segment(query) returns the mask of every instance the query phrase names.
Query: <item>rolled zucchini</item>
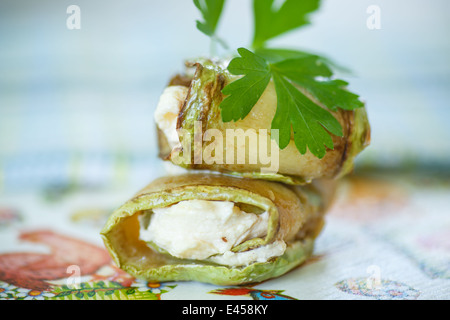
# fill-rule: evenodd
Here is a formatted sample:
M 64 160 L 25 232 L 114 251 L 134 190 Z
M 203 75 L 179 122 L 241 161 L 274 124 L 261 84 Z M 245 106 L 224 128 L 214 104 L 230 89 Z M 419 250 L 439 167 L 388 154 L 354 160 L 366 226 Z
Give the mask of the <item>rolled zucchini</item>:
M 332 136 L 334 149 L 329 149 L 321 160 L 308 151 L 302 155 L 296 148 L 292 133 L 290 142 L 287 147 L 281 150 L 271 135 L 271 122 L 275 114 L 277 102 L 274 84 L 270 82 L 260 99 L 247 116 L 240 121 L 222 122 L 219 104 L 225 98 L 221 91 L 226 84 L 237 79 L 216 62 L 205 61 L 192 64 L 185 75 L 174 77 L 162 94 L 155 112 L 155 118 L 157 126 L 160 157 L 186 169 L 206 170 L 247 177 L 278 181 L 290 184 L 304 184 L 318 178 L 331 178 L 340 177 L 352 171 L 354 159 L 370 142 L 370 129 L 365 109 L 361 108 L 351 111 L 339 109 L 331 114 L 340 122 L 343 129 L 343 137 Z
M 235 285 L 261 281 L 279 276 L 304 262 L 312 253 L 314 240 L 323 226 L 323 216 L 333 195 L 334 183 L 317 181 L 306 186 L 294 186 L 264 180 L 240 178 L 217 174 L 186 174 L 160 178 L 151 183 L 113 213 L 101 232 L 105 244 L 116 264 L 131 275 L 149 281 L 196 281 L 224 285 Z

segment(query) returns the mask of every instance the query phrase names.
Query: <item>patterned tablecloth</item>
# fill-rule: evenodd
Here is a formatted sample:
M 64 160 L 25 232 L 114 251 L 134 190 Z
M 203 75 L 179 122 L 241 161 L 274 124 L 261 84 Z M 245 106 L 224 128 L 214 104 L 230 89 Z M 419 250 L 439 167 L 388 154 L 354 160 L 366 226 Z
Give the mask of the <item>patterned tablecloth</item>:
M 221 286 L 191 282 L 175 282 L 149 283 L 133 278 L 115 266 L 103 246 L 99 233 L 107 216 L 135 190 L 120 189 L 50 188 L 41 192 L 3 194 L 0 199 L 0 299 L 188 299 L 338 299 L 450 299 L 450 293 L 450 200 L 450 179 L 433 177 L 429 175 L 383 174 L 366 174 L 351 176 L 342 182 L 337 198 L 327 217 L 326 226 L 317 241 L 313 257 L 303 265 L 276 279 L 245 286 Z
M 1 0 L 0 9 L 0 299 L 450 299 L 450 128 L 449 124 L 450 76 L 449 0 L 435 0 L 432 4 L 417 0 L 355 0 L 325 1 L 310 26 L 281 38 L 278 46 L 302 48 L 325 54 L 355 72 L 344 76 L 366 103 L 372 130 L 372 144 L 358 158 L 356 174 L 343 182 L 335 204 L 327 215 L 326 226 L 317 240 L 313 257 L 300 267 L 279 278 L 249 286 L 223 287 L 191 282 L 148 283 L 134 279 L 114 266 L 102 243 L 99 232 L 109 214 L 150 181 L 165 173 L 158 159 L 153 114 L 160 95 L 169 78 L 181 70 L 185 59 L 208 53 L 209 41 L 194 26 L 199 14 L 192 1 L 167 0 L 163 1 L 76 1 L 81 10 L 81 30 L 69 30 L 66 25 L 68 3 L 49 0 L 31 1 Z M 251 36 L 251 6 L 243 6 L 244 1 L 228 1 L 220 34 L 233 49 L 247 44 Z M 372 5 L 380 6 L 381 30 L 367 28 L 368 8 Z

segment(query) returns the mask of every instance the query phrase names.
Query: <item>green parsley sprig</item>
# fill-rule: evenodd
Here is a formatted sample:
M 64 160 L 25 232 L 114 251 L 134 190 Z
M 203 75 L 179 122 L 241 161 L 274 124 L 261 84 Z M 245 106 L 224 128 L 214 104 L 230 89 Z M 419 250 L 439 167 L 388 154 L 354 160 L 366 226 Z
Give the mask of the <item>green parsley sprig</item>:
M 294 134 L 294 143 L 301 154 L 305 154 L 308 150 L 318 158 L 323 158 L 328 149 L 334 149 L 332 135 L 343 136 L 342 126 L 330 112 L 340 109 L 353 110 L 364 106 L 358 95 L 347 90 L 348 82 L 333 78 L 334 74 L 332 68 L 337 68 L 329 59 L 310 53 L 302 51 L 267 47 L 267 41 L 281 35 L 310 23 L 308 15 L 319 8 L 320 0 L 285 0 L 277 9 L 273 0 L 253 0 L 255 27 L 252 46 L 253 52 L 245 48 L 238 48 L 238 56 L 231 60 L 227 68 L 228 72 L 241 77 L 223 88 L 222 93 L 226 96 L 220 105 L 222 120 L 226 122 L 244 119 L 252 109 L 263 93 L 271 80 L 274 84 L 277 96 L 277 109 L 270 128 L 279 130 L 279 147 L 283 150 L 291 141 L 291 128 Z M 209 16 L 202 11 L 206 24 L 213 26 L 207 28 L 198 23 L 197 27 L 203 32 L 213 37 L 221 13 Z M 198 8 L 198 0 L 194 0 Z
M 256 49 L 257 48 L 264 47 L 267 41 L 288 32 L 310 23 L 309 18 L 309 14 L 319 8 L 320 0 L 285 0 L 278 9 L 275 6 L 274 0 L 253 0 L 254 22 L 254 34 L 252 47 Z
M 225 1 L 226 0 L 193 0 L 194 4 L 201 13 L 204 20 L 203 22 L 198 20 L 196 22 L 197 29 L 203 33 L 211 38 L 211 51 L 214 52 L 214 48 L 215 42 L 219 43 L 225 48 L 227 48 L 226 42 L 216 35 L 216 31 L 220 17 L 222 13 Z

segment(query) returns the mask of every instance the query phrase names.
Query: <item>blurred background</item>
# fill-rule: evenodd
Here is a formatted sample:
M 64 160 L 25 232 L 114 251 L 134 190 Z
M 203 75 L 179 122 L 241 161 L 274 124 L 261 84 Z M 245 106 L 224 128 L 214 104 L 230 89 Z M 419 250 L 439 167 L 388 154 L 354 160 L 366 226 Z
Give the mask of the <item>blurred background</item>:
M 162 173 L 157 154 L 153 115 L 159 96 L 171 76 L 182 70 L 184 59 L 209 54 L 210 40 L 196 29 L 195 20 L 201 17 L 191 0 L 65 1 L 48 1 L 1 0 L 0 5 L 0 191 L 8 192 L 67 186 L 104 187 L 126 186 L 140 188 Z M 421 1 L 417 0 L 323 0 L 321 9 L 312 16 L 312 25 L 278 38 L 273 45 L 307 49 L 327 56 L 352 70 L 352 74 L 343 77 L 350 82 L 350 89 L 359 94 L 366 102 L 372 129 L 372 145 L 357 158 L 357 170 L 428 170 L 440 175 L 450 171 L 450 110 L 448 102 L 450 98 L 450 2 L 446 0 Z M 250 0 L 228 0 L 217 33 L 227 41 L 231 49 L 250 45 L 253 31 Z M 66 25 L 69 5 L 78 5 L 81 11 L 81 29 L 69 30 Z M 371 4 L 380 7 L 381 29 L 371 29 L 366 26 L 371 14 L 366 11 Z

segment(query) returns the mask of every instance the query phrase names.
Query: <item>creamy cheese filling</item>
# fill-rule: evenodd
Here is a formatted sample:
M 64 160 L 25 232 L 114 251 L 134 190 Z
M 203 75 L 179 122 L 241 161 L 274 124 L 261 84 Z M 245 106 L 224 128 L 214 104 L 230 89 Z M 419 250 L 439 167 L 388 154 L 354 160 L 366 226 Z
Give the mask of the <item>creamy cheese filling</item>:
M 188 93 L 188 88 L 184 86 L 170 86 L 165 88 L 159 99 L 154 115 L 155 120 L 158 127 L 163 132 L 166 137 L 169 144 L 172 148 L 179 144 L 179 139 L 178 134 L 176 130 L 177 118 L 180 111 Z
M 283 241 L 279 241 L 247 251 L 235 253 L 231 251 L 233 247 L 247 240 L 265 236 L 267 232 L 269 214 L 266 212 L 259 214 L 244 212 L 232 202 L 224 201 L 192 200 L 186 200 L 165 208 L 154 208 L 147 228 L 141 220 L 140 238 L 147 242 L 152 242 L 175 257 L 186 259 L 208 260 L 221 264 L 233 266 L 246 265 L 255 262 L 263 262 L 272 257 L 282 255 L 287 247 Z
M 235 253 L 235 252 L 228 251 L 221 255 L 212 256 L 208 260 L 216 263 L 231 266 L 238 266 L 247 265 L 251 263 L 260 262 L 267 262 L 270 258 L 282 255 L 286 249 L 286 242 L 279 240 L 272 243 L 250 250 L 242 252 Z

